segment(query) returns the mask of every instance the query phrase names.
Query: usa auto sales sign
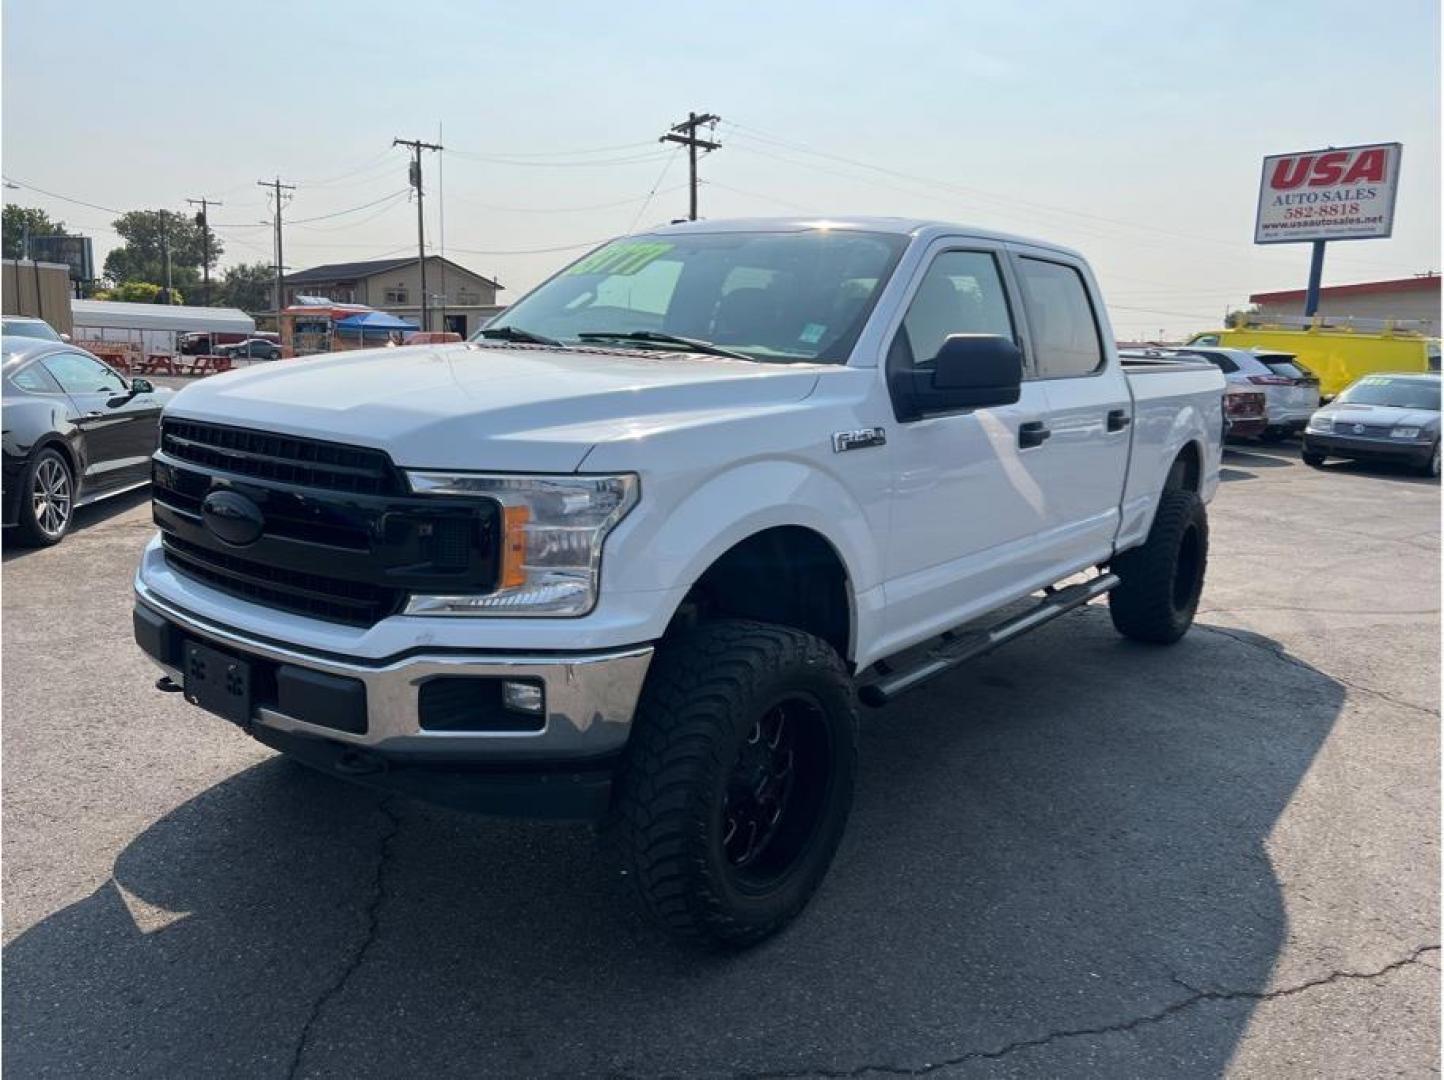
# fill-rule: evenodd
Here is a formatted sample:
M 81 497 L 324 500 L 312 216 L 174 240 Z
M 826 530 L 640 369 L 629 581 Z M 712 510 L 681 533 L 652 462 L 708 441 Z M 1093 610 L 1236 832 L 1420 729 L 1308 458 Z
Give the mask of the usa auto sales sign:
M 1380 238 L 1391 236 L 1402 147 L 1400 143 L 1385 143 L 1270 156 L 1264 159 L 1255 230 L 1255 244 L 1309 241 Z

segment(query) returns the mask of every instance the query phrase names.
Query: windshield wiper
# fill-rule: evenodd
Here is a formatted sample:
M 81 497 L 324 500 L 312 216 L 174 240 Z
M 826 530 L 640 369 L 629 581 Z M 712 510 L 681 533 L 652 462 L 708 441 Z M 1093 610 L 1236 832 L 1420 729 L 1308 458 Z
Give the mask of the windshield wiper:
M 651 330 L 615 331 L 580 332 L 575 336 L 582 341 L 601 340 L 613 340 L 646 344 L 675 345 L 694 352 L 750 361 L 755 361 L 754 357 L 716 345 L 707 341 Z
M 504 326 L 483 328 L 478 333 L 479 337 L 563 348 L 567 347 L 561 341 L 514 326 Z

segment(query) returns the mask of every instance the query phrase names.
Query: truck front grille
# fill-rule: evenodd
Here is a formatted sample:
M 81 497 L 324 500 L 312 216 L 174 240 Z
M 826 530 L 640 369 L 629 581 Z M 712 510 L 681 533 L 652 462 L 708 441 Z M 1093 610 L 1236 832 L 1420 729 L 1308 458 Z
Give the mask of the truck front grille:
M 500 505 L 491 499 L 442 498 L 411 493 L 404 477 L 384 452 L 167 416 L 152 467 L 152 511 L 163 540 L 166 562 L 179 574 L 259 605 L 329 621 L 366 627 L 401 611 L 411 594 L 484 594 L 496 588 Z M 231 491 L 253 502 L 263 519 L 261 535 L 246 545 L 229 544 L 211 530 L 203 508 L 214 491 Z
M 315 489 L 374 495 L 397 494 L 406 490 L 401 477 L 382 451 L 318 440 L 169 417 L 162 423 L 161 450 L 174 459 L 230 473 Z
M 404 599 L 403 591 L 264 564 L 201 547 L 169 534 L 162 534 L 166 561 L 177 572 L 198 580 L 218 590 L 273 608 L 356 626 L 369 626 L 399 610 Z

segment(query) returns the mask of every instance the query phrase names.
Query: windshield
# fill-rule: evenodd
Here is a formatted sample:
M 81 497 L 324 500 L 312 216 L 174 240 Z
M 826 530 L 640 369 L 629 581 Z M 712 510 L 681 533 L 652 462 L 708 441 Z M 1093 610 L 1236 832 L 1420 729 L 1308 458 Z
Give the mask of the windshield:
M 660 335 L 709 343 L 756 360 L 844 363 L 908 240 L 904 236 L 812 228 L 804 231 L 653 235 L 633 236 L 612 242 L 574 263 L 493 320 L 483 331 L 493 338 L 506 329 L 567 344 L 581 343 L 584 335 L 651 333 L 656 338 L 625 343 L 654 347 L 686 347 L 661 341 Z
M 37 319 L 17 319 L 5 318 L 3 322 L 3 334 L 44 340 L 61 341 L 60 335 L 46 323 Z
M 1335 404 L 1373 405 L 1433 411 L 1439 411 L 1441 402 L 1440 384 L 1437 380 L 1418 378 L 1402 378 L 1383 376 L 1368 376 L 1356 382 L 1340 394 Z
M 1262 361 L 1268 369 L 1276 375 L 1296 380 L 1307 377 L 1304 371 L 1295 364 L 1289 361 L 1281 361 L 1266 359 Z

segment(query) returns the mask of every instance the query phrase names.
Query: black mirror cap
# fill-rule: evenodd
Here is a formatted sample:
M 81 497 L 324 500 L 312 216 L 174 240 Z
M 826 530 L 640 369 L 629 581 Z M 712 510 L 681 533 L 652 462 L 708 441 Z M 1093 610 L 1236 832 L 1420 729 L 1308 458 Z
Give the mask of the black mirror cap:
M 958 334 L 947 339 L 930 367 L 915 368 L 893 374 L 894 403 L 900 420 L 916 420 L 924 417 L 1016 403 L 1020 398 L 1023 373 L 1023 352 L 1013 340 L 998 335 Z
M 1020 392 L 1023 370 L 1023 353 L 1014 341 L 998 335 L 974 334 L 955 334 L 947 338 L 934 361 L 933 386 L 939 390 L 959 390 L 1012 389 L 1013 396 L 1000 404 L 1016 402 Z
M 133 393 L 137 394 L 154 393 L 154 386 L 149 380 L 142 378 L 133 378 L 131 381 L 131 389 Z

